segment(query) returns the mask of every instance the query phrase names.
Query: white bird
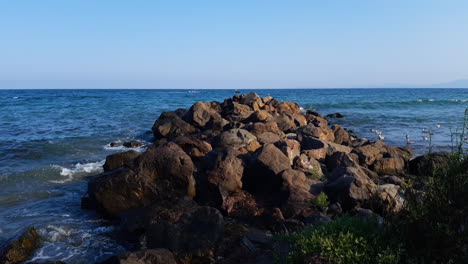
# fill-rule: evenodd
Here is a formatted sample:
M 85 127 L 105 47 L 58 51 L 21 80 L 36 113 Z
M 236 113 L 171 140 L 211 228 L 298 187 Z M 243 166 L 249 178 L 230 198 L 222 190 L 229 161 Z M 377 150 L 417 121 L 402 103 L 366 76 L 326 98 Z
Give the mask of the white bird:
M 375 132 L 376 130 L 372 128 L 370 130 L 371 132 Z
M 378 135 L 379 140 L 383 140 L 386 138 L 380 134 L 378 134 Z
M 429 141 L 429 138 L 424 136 L 423 135 L 423 140 L 427 141 L 428 139 Z
M 425 128 L 422 128 L 422 133 L 430 133 L 430 131 Z
M 442 126 L 440 124 L 436 124 L 436 128 L 440 128 Z
M 410 141 L 410 136 L 411 135 L 407 134 L 406 135 L 407 144 L 414 144 L 414 142 L 412 141 Z
M 383 132 L 379 131 L 374 132 L 377 134 L 375 135 L 379 135 L 379 136 L 383 134 L 381 133 Z

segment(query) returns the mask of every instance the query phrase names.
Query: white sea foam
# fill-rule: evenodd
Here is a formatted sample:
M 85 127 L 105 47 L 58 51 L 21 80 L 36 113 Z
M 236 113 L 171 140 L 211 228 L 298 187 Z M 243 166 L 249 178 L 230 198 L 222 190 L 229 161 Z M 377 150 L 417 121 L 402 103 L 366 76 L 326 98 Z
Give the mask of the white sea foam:
M 87 174 L 101 171 L 103 166 L 106 160 L 102 160 L 97 162 L 83 163 L 79 163 L 75 164 L 72 168 L 67 168 L 57 165 L 53 165 L 52 167 L 56 168 L 61 170 L 59 174 L 65 178 L 61 180 L 52 180 L 49 182 L 61 184 L 69 182 L 73 180 L 76 175 L 81 174 Z

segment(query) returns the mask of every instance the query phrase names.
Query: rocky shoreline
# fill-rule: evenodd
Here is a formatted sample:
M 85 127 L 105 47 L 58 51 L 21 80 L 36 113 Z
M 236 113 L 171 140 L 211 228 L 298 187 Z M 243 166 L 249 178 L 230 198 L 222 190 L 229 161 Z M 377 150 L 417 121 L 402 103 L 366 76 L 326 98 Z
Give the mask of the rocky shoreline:
M 110 258 L 102 263 L 273 263 L 274 235 L 289 233 L 346 214 L 356 215 L 365 218 L 399 212 L 403 206 L 404 197 L 401 193 L 402 177 L 409 169 L 418 167 L 411 160 L 413 153 L 409 147 L 397 147 L 356 137 L 339 125 L 332 125 L 329 120 L 314 112 L 303 113 L 295 102 L 281 102 L 271 97 L 260 98 L 256 93 L 231 97 L 221 102 L 197 102 L 191 108 L 162 113 L 151 128 L 156 141 L 144 152 L 128 151 L 107 156 L 103 173 L 89 180 L 87 195 L 82 200 L 82 208 L 100 211 L 104 216 L 115 220 L 119 226 L 118 235 L 132 245 L 131 251 Z M 279 248 L 287 255 L 287 244 Z

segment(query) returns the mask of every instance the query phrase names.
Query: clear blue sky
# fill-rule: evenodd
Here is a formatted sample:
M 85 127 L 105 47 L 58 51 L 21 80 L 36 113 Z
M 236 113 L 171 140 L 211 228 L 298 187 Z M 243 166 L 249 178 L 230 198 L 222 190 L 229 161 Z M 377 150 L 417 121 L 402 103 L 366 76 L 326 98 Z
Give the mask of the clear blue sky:
M 289 1 L 220 1 L 185 1 L 49 0 L 0 0 L 0 88 L 237 88 L 362 87 L 391 85 L 400 83 L 412 85 L 437 83 L 468 78 L 468 1 L 395 0 L 351 1 Z

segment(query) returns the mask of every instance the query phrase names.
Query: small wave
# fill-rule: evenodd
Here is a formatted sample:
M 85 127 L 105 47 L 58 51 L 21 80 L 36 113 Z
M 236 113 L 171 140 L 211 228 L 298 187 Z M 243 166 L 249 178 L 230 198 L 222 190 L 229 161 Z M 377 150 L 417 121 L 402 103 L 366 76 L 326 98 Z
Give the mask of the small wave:
M 62 180 L 52 180 L 48 182 L 61 184 L 66 183 L 72 181 L 77 174 L 88 174 L 101 171 L 103 166 L 105 162 L 105 160 L 100 160 L 102 161 L 87 163 L 79 163 L 75 164 L 72 168 L 67 168 L 57 165 L 53 165 L 52 167 L 62 170 L 60 172 L 61 177 L 62 176 L 66 178 Z
M 19 97 L 12 97 L 12 99 L 19 99 Z

